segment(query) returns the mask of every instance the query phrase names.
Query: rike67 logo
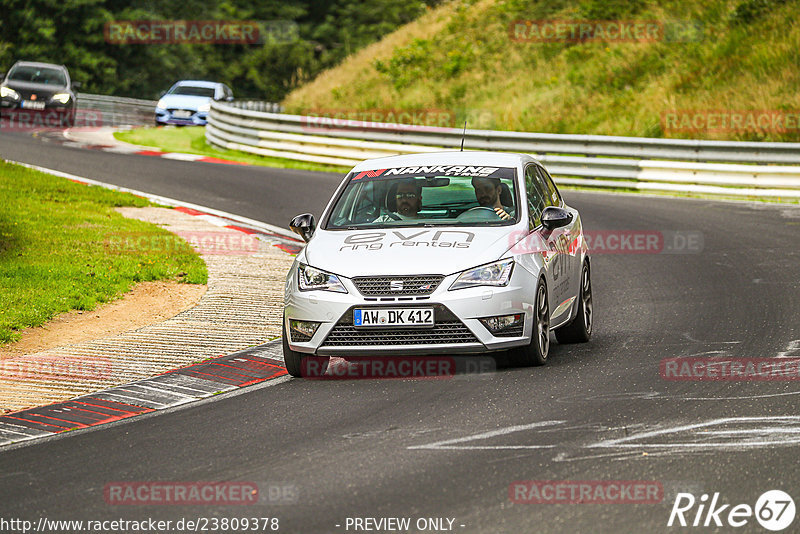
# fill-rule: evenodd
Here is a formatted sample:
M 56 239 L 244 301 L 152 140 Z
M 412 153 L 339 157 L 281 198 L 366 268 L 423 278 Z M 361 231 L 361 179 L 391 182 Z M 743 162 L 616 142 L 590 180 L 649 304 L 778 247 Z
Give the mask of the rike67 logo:
M 771 490 L 762 494 L 757 500 L 753 508 L 748 504 L 732 505 L 726 502 L 719 492 L 715 492 L 710 499 L 708 494 L 702 494 L 698 500 L 692 493 L 677 493 L 668 521 L 666 526 L 697 527 L 721 527 L 726 526 L 738 528 L 748 524 L 754 518 L 764 528 L 771 531 L 782 531 L 791 525 L 795 518 L 796 510 L 794 501 L 788 494 L 780 490 Z

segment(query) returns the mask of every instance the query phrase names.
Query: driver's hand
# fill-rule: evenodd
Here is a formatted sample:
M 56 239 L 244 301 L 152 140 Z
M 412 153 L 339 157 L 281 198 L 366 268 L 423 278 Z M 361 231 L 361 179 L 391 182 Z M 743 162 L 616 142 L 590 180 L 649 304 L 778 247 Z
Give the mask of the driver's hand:
M 507 220 L 511 218 L 511 216 L 502 208 L 497 207 L 499 208 L 494 208 L 494 210 L 501 220 Z

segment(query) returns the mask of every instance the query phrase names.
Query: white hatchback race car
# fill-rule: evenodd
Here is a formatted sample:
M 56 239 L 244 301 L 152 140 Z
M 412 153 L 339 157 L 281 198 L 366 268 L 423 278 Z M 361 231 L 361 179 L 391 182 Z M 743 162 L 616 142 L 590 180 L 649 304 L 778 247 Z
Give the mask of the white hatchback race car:
M 544 166 L 528 155 L 471 151 L 453 151 L 372 159 L 358 164 L 345 178 L 324 210 L 318 227 L 312 214 L 297 215 L 289 226 L 307 242 L 287 274 L 283 326 L 283 352 L 288 372 L 295 377 L 307 375 L 303 364 L 308 357 L 352 356 L 462 354 L 507 350 L 515 365 L 542 365 L 547 362 L 551 329 L 560 343 L 587 342 L 591 336 L 593 319 L 589 253 L 578 212 L 566 205 Z

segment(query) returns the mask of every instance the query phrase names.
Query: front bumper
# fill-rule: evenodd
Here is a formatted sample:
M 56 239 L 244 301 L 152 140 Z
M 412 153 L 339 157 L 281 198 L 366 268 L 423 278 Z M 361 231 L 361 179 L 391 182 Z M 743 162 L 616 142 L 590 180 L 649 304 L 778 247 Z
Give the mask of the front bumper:
M 424 296 L 368 297 L 361 294 L 352 280 L 340 277 L 347 290 L 347 294 L 324 291 L 298 291 L 295 264 L 287 278 L 287 289 L 285 295 L 285 323 L 290 348 L 295 351 L 323 356 L 369 354 L 402 355 L 456 353 L 478 353 L 502 350 L 530 343 L 533 320 L 533 300 L 537 278 L 518 263 L 515 267 L 509 283 L 506 287 L 484 286 L 448 291 L 458 274 L 446 276 L 432 293 Z M 401 308 L 406 307 L 433 307 L 435 327 L 353 327 L 353 308 Z M 524 314 L 524 322 L 520 333 L 518 328 L 512 335 L 493 335 L 479 319 L 510 314 Z M 321 322 L 311 340 L 300 342 L 292 339 L 289 320 Z
M 37 113 L 55 111 L 65 114 L 74 111 L 75 105 L 75 99 L 70 99 L 65 103 L 48 100 L 44 101 L 44 108 L 40 109 L 23 107 L 23 102 L 27 102 L 24 98 L 16 99 L 9 97 L 0 98 L 0 109 L 7 111 L 15 111 Z
M 193 125 L 202 126 L 207 124 L 208 112 L 200 112 L 191 110 L 191 115 L 187 117 L 176 117 L 175 112 L 179 110 L 156 108 L 155 115 L 155 119 L 156 123 L 165 125 L 169 124 L 178 125 Z

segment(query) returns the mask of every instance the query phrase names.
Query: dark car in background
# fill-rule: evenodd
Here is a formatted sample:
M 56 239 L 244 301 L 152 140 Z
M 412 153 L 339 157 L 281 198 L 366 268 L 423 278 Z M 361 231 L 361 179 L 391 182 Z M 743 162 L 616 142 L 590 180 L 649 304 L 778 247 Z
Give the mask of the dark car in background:
M 233 100 L 233 92 L 227 85 L 217 82 L 193 80 L 184 80 L 176 83 L 159 99 L 155 112 L 155 126 L 170 124 L 183 125 L 205 125 L 210 108 L 210 104 L 212 100 L 229 102 Z
M 0 83 L 0 115 L 19 114 L 24 111 L 39 114 L 43 126 L 72 126 L 75 120 L 76 104 L 75 89 L 79 88 L 79 83 L 71 81 L 68 69 L 63 65 L 25 61 L 17 61 L 11 68 Z

